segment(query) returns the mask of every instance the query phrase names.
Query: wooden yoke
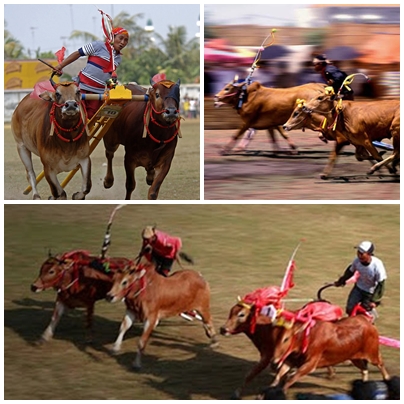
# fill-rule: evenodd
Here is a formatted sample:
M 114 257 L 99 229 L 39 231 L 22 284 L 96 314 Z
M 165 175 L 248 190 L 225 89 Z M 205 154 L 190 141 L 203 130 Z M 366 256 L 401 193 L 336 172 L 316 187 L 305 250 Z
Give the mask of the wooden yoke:
M 117 85 L 115 88 L 108 90 L 103 94 L 82 94 L 82 100 L 104 100 L 104 102 L 97 112 L 87 123 L 87 132 L 90 138 L 89 141 L 90 148 L 89 155 L 93 152 L 96 147 L 108 130 L 120 112 L 124 104 L 130 101 L 139 101 L 148 102 L 148 94 L 140 95 L 132 95 L 131 91 L 122 85 Z M 66 186 L 74 176 L 81 166 L 78 166 L 69 173 L 61 184 L 62 189 Z M 37 185 L 44 177 L 44 170 L 36 178 Z M 32 191 L 32 187 L 28 186 L 24 191 L 24 195 L 28 194 Z

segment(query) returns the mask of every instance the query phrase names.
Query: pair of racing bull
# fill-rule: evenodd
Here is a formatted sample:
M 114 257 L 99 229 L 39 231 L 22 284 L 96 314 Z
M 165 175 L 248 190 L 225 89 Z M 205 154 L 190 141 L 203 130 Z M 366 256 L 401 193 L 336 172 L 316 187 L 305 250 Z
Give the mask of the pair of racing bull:
M 26 169 L 28 181 L 33 191 L 33 199 L 40 199 L 37 187 L 37 183 L 32 161 L 32 153 L 40 157 L 43 167 L 45 177 L 50 187 L 52 195 L 49 199 L 66 199 L 66 193 L 60 184 L 57 175 L 62 172 L 68 172 L 80 166 L 82 177 L 81 191 L 74 193 L 72 199 L 84 199 L 91 189 L 91 168 L 89 138 L 90 134 L 86 130 L 87 119 L 80 91 L 75 82 L 62 82 L 57 84 L 51 79 L 53 90 L 45 91 L 35 98 L 35 92 L 25 97 L 19 104 L 13 114 L 11 126 L 19 155 Z M 179 108 L 180 100 L 180 82 L 175 83 L 166 79 L 155 82 L 152 78 L 148 90 L 140 86 L 131 84 L 127 86 L 133 95 L 147 95 L 148 102 L 128 102 L 103 137 L 108 166 L 104 182 L 104 188 L 110 188 L 113 184 L 112 159 L 120 144 L 124 145 L 125 149 L 124 163 L 126 175 L 126 199 L 130 199 L 136 185 L 134 173 L 136 167 L 144 167 L 147 173 L 146 181 L 149 186 L 148 199 L 157 199 L 161 185 L 169 171 L 176 147 L 179 134 L 180 118 Z
M 312 83 L 290 88 L 266 88 L 256 81 L 249 85 L 240 82 L 235 79 L 224 87 L 215 97 L 215 106 L 228 104 L 236 108 L 243 122 L 241 127 L 233 138 L 225 147 L 223 153 L 229 152 L 249 128 L 268 130 L 277 147 L 273 132 L 277 128 L 283 137 L 287 140 L 292 150 L 296 152 L 296 146 L 282 130 L 288 131 L 293 129 L 306 128 L 320 132 L 320 138 L 325 141 L 330 140 L 335 142 L 334 150 L 330 154 L 328 163 L 321 174 L 321 179 L 327 179 L 331 173 L 339 153 L 344 146 L 350 144 L 354 145 L 356 149 L 356 158 L 360 161 L 366 159 L 377 160 L 368 173 L 372 174 L 386 164 L 391 173 L 396 173 L 400 157 L 400 100 L 356 101 L 344 101 L 324 84 Z M 371 142 L 392 139 L 393 151 L 392 155 L 384 159 Z
M 121 324 L 118 336 L 112 348 L 112 353 L 118 353 L 120 349 L 125 334 L 136 320 L 141 321 L 144 325 L 142 334 L 138 342 L 138 348 L 136 357 L 132 366 L 137 369 L 141 367 L 141 358 L 153 331 L 161 319 L 176 316 L 182 313 L 197 312 L 196 318 L 201 319 L 206 335 L 210 338 L 212 347 L 217 346 L 217 338 L 210 311 L 210 292 L 209 285 L 199 272 L 192 270 L 180 270 L 167 277 L 162 276 L 156 271 L 155 264 L 150 262 L 143 258 L 135 262 L 123 257 L 111 258 L 104 258 L 92 255 L 88 251 L 80 250 L 75 250 L 49 257 L 42 265 L 38 277 L 31 286 L 32 292 L 39 292 L 51 288 L 57 291 L 56 303 L 51 321 L 43 333 L 40 341 L 45 342 L 51 340 L 62 315 L 68 309 L 73 309 L 77 307 L 85 307 L 87 312 L 86 323 L 89 341 L 92 339 L 92 321 L 95 303 L 100 300 L 105 299 L 112 303 L 124 300 L 126 307 L 126 313 Z
M 226 336 L 243 333 L 249 338 L 260 353 L 260 360 L 248 373 L 241 387 L 235 390 L 232 398 L 239 399 L 244 389 L 250 381 L 270 365 L 277 372 L 271 386 L 285 391 L 304 376 L 319 368 L 328 368 L 329 376 L 334 376 L 334 366 L 348 360 L 361 371 L 363 382 L 368 380 L 368 362 L 378 367 L 384 380 L 388 380 L 390 377 L 384 365 L 379 348 L 379 334 L 369 314 L 358 306 L 358 315 L 342 318 L 343 311 L 340 307 L 323 300 L 308 303 L 298 310 L 294 311 L 285 310 L 282 300 L 284 296 L 277 286 L 259 289 L 238 300 L 237 304 L 231 308 L 228 319 L 221 329 L 221 334 Z

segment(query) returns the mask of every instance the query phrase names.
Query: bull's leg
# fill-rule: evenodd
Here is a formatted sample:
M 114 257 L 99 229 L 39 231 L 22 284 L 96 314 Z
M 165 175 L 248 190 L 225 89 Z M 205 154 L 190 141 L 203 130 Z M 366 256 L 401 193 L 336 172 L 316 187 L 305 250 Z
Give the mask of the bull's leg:
M 76 192 L 72 197 L 73 200 L 84 200 L 86 195 L 90 192 L 92 184 L 91 179 L 91 162 L 90 158 L 87 158 L 80 162 L 80 165 L 82 177 L 82 188 L 80 192 Z
M 126 312 L 121 324 L 119 334 L 113 346 L 111 351 L 114 353 L 118 353 L 120 350 L 125 333 L 129 330 L 136 318 L 135 313 L 129 310 L 126 310 Z
M 91 342 L 93 338 L 93 321 L 94 307 L 94 303 L 87 306 L 86 323 L 86 338 L 88 342 Z
M 55 329 L 60 320 L 60 319 L 64 312 L 66 308 L 66 307 L 61 301 L 57 300 L 51 320 L 50 324 L 48 326 L 45 330 L 41 337 L 41 341 L 46 342 L 47 342 L 52 339 L 55 331 Z
M 18 144 L 17 148 L 20 158 L 24 165 L 26 169 L 27 175 L 27 179 L 31 187 L 32 187 L 33 197 L 34 200 L 39 199 L 41 199 L 37 189 L 36 176 L 33 167 L 32 159 L 32 155 L 30 151 L 23 145 L 22 144 Z
M 362 376 L 362 381 L 364 382 L 368 381 L 368 361 L 364 359 L 354 359 L 350 361 L 352 362 L 352 364 L 358 368 L 361 372 Z
M 244 123 L 242 126 L 230 141 L 222 150 L 222 154 L 228 153 L 228 152 L 234 148 L 237 143 L 238 139 L 248 130 L 250 126 L 249 125 Z
M 126 194 L 125 198 L 126 200 L 130 200 L 131 199 L 131 195 L 134 190 L 136 186 L 135 173 L 136 165 L 134 161 L 129 157 L 129 153 L 127 151 L 125 154 L 124 163 L 126 175 Z
M 149 189 L 148 194 L 148 199 L 151 200 L 156 200 L 158 197 L 159 191 L 162 184 L 164 180 L 168 173 L 171 166 L 171 160 L 169 161 L 166 160 L 160 167 L 155 167 L 155 172 L 156 174 L 152 185 Z
M 155 176 L 155 169 L 153 168 L 149 169 L 146 169 L 147 174 L 146 175 L 146 181 L 147 185 L 151 186 L 153 183 Z
M 253 366 L 253 367 L 249 372 L 245 378 L 242 386 L 235 390 L 232 395 L 231 399 L 240 399 L 245 388 L 254 378 L 269 366 L 271 359 L 271 357 L 266 356 L 262 356 L 259 362 Z
M 321 179 L 327 179 L 331 173 L 335 165 L 338 156 L 342 149 L 345 145 L 349 144 L 350 143 L 346 141 L 342 141 L 342 142 L 337 140 L 335 146 L 334 150 L 330 153 L 327 165 L 324 169 L 320 176 Z
M 256 132 L 256 130 L 252 128 L 249 128 L 245 133 L 243 137 L 234 150 L 241 151 L 245 150 L 253 138 Z
M 291 369 L 289 365 L 285 363 L 283 363 L 276 373 L 275 377 L 270 386 L 271 387 L 277 387 L 283 378 L 289 371 Z
M 107 144 L 106 139 L 104 136 L 105 153 L 107 160 L 107 172 L 103 182 L 104 186 L 104 188 L 108 189 L 112 187 L 114 182 L 114 178 L 112 164 L 114 156 L 114 154 L 118 148 L 119 147 L 119 143 L 115 145 Z
M 143 332 L 138 342 L 138 349 L 136 357 L 132 364 L 133 368 L 137 369 L 141 369 L 142 356 L 152 332 L 157 325 L 158 321 L 157 312 L 145 320 Z
M 287 142 L 291 150 L 292 150 L 292 154 L 297 154 L 297 148 L 293 141 L 290 138 L 285 132 L 282 127 L 283 126 L 278 126 L 277 129 L 280 134 Z M 271 129 L 273 132 L 273 138 L 275 138 L 274 130 L 272 129 Z
M 44 168 L 45 177 L 50 187 L 52 195 L 49 199 L 54 200 L 66 200 L 67 198 L 66 192 L 63 189 L 58 181 L 56 173 L 48 168 Z
M 201 315 L 204 329 L 207 336 L 211 341 L 210 347 L 212 348 L 216 348 L 219 344 L 218 340 L 217 339 L 217 334 L 213 324 L 212 318 L 210 314 L 209 309 L 207 310 L 198 310 L 198 313 Z
M 297 369 L 296 373 L 295 373 L 291 376 L 289 380 L 286 381 L 282 389 L 286 392 L 288 388 L 294 384 L 299 379 L 315 370 L 317 365 L 317 359 L 310 359 Z

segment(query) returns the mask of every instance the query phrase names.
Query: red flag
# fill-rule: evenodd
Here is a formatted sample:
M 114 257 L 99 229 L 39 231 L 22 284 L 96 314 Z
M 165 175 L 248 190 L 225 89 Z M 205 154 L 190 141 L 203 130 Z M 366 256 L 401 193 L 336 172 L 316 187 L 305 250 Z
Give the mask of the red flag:
M 66 49 L 65 47 L 62 47 L 60 50 L 55 53 L 56 56 L 59 64 L 63 62 Z

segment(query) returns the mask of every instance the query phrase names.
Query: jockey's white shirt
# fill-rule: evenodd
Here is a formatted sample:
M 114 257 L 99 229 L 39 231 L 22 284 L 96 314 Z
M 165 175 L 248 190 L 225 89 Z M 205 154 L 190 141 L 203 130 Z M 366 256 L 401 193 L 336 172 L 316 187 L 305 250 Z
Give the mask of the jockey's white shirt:
M 377 285 L 381 282 L 387 279 L 387 274 L 383 262 L 379 258 L 372 256 L 370 264 L 366 266 L 362 264 L 359 260 L 359 258 L 355 258 L 353 262 L 350 270 L 354 273 L 358 271 L 360 275 L 356 282 L 357 287 L 366 292 L 373 294 Z

